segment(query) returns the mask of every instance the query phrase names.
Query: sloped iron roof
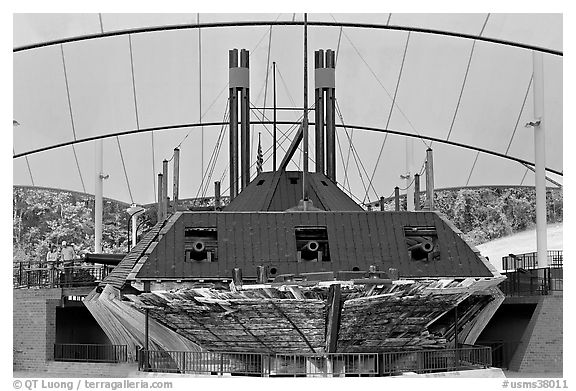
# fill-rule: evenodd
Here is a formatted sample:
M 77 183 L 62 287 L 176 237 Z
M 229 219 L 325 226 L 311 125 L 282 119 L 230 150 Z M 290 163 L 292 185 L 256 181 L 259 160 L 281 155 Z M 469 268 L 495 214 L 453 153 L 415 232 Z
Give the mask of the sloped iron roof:
M 389 267 L 396 268 L 402 277 L 492 277 L 493 273 L 489 270 L 479 256 L 437 213 L 428 211 L 412 212 L 337 212 L 329 213 L 324 211 L 306 212 L 179 212 L 178 218 L 164 228 L 166 233 L 148 251 L 144 262 L 138 262 L 139 267 L 133 271 L 135 279 L 231 278 L 233 268 L 242 267 L 244 277 L 256 277 L 256 266 L 266 265 L 277 270 L 277 274 L 349 270 L 368 270 L 370 265 L 376 265 L 385 272 Z M 218 231 L 218 260 L 214 262 L 185 262 L 184 234 L 185 228 L 212 227 Z M 326 227 L 330 251 L 330 262 L 298 262 L 295 229 L 300 226 Z M 425 226 L 436 227 L 440 252 L 439 259 L 431 262 L 411 260 L 408 254 L 404 231 L 405 226 Z
M 228 211 L 285 211 L 296 206 L 302 198 L 302 172 L 296 171 L 278 171 L 276 172 L 262 172 L 223 210 Z M 314 207 L 324 211 L 362 211 L 362 208 L 358 205 L 333 182 L 323 174 L 310 172 L 306 177 L 306 187 L 308 196 Z

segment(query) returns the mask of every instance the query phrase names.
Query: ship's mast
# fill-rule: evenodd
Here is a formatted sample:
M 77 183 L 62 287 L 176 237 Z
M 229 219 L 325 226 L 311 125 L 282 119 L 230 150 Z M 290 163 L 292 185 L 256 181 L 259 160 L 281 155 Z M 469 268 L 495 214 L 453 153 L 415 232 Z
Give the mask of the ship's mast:
M 307 49 L 307 12 L 304 15 L 304 90 L 304 99 L 303 130 L 303 164 L 302 187 L 303 200 L 304 210 L 306 210 L 306 202 L 307 198 L 306 189 L 306 178 L 308 171 L 308 84 Z

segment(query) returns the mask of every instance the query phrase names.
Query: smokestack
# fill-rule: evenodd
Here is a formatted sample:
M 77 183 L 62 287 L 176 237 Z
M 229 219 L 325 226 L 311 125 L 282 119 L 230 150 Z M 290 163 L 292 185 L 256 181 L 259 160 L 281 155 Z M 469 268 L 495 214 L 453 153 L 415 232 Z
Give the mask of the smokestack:
M 415 173 L 414 178 L 414 210 L 420 210 L 420 175 Z
M 394 190 L 395 204 L 395 211 L 400 211 L 400 195 L 399 188 L 397 185 Z
M 161 174 L 158 174 L 158 182 L 157 189 L 158 193 L 157 198 L 157 221 L 160 222 L 164 219 L 163 214 L 163 208 L 162 201 L 163 191 L 162 187 L 163 183 L 163 174 L 159 173 Z
M 241 90 L 241 167 L 241 190 L 245 189 L 248 185 L 250 181 L 250 117 L 249 84 L 245 84 Z M 240 67 L 245 68 L 247 73 L 249 68 L 249 52 L 243 48 L 240 53 Z
M 434 210 L 434 184 L 433 161 L 433 153 L 432 149 L 428 148 L 426 152 L 426 182 L 427 202 L 427 206 L 429 210 Z
M 162 199 L 163 203 L 162 206 L 163 216 L 167 218 L 168 212 L 168 162 L 167 160 L 163 160 L 163 165 L 162 192 L 163 196 Z
M 326 52 L 326 59 L 325 64 L 326 68 L 325 72 L 329 77 L 328 85 L 326 89 L 326 176 L 336 183 L 336 162 L 335 129 L 335 56 L 332 50 L 328 49 Z
M 240 64 L 238 56 L 238 49 L 233 49 L 229 51 L 229 90 L 230 112 L 230 195 L 231 200 L 238 195 L 238 171 L 240 170 L 241 183 L 241 190 L 247 186 L 250 180 L 250 108 L 249 85 L 249 51 L 242 49 L 240 53 Z M 238 149 L 238 97 L 240 97 L 240 122 L 241 126 L 240 145 L 240 169 L 238 165 L 239 156 Z
M 325 75 L 324 68 L 324 50 L 319 50 L 315 52 L 315 158 L 316 172 L 325 174 L 324 137 L 324 89 L 323 76 Z
M 380 211 L 384 211 L 384 200 L 385 200 L 383 196 L 381 196 L 380 199 Z
M 179 185 L 179 160 L 180 152 L 179 148 L 175 148 L 174 151 L 173 175 L 173 212 L 176 212 L 178 209 Z
M 216 181 L 214 182 L 215 190 L 215 210 L 220 210 L 221 204 L 221 185 L 220 181 Z
M 238 49 L 234 49 L 229 51 L 229 102 L 230 112 L 229 125 L 230 129 L 229 136 L 229 157 L 230 193 L 230 200 L 233 200 L 238 194 L 238 105 L 237 103 L 238 89 L 237 85 L 244 85 L 241 80 L 244 75 L 242 69 L 238 67 Z

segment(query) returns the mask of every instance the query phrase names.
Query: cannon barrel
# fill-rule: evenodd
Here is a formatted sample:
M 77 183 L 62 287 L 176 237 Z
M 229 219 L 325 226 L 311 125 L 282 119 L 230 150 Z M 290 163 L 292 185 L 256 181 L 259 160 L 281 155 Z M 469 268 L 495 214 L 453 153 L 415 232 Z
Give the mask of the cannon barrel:
M 320 247 L 318 242 L 314 240 L 310 240 L 303 246 L 301 250 L 304 251 L 316 252 L 319 250 L 319 246 Z
M 320 250 L 320 246 L 318 242 L 314 240 L 309 240 L 305 245 L 301 247 L 301 256 L 303 260 L 307 260 L 308 261 L 317 259 L 318 255 L 318 251 Z
M 203 241 L 197 241 L 193 243 L 192 248 L 193 251 L 198 253 L 203 252 L 205 251 L 206 247 Z
M 426 258 L 429 253 L 433 251 L 434 246 L 432 242 L 427 240 L 426 240 L 414 245 L 413 245 L 408 248 L 411 252 L 413 258 L 417 259 L 421 259 Z

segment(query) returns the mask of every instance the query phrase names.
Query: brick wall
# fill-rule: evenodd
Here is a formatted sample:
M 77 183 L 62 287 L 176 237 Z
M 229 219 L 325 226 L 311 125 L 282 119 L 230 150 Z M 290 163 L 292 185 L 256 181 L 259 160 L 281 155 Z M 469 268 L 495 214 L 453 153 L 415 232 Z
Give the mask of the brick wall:
M 13 294 L 13 370 L 36 370 L 45 368 L 47 360 L 53 359 L 53 346 L 55 342 L 56 308 L 60 303 L 62 289 L 14 289 Z
M 562 325 L 563 317 L 563 296 L 543 296 L 539 302 L 536 308 L 528 326 L 522 337 L 522 342 L 518 348 L 510 364 L 510 370 L 528 373 L 554 373 L 561 374 L 563 361 L 563 329 Z

